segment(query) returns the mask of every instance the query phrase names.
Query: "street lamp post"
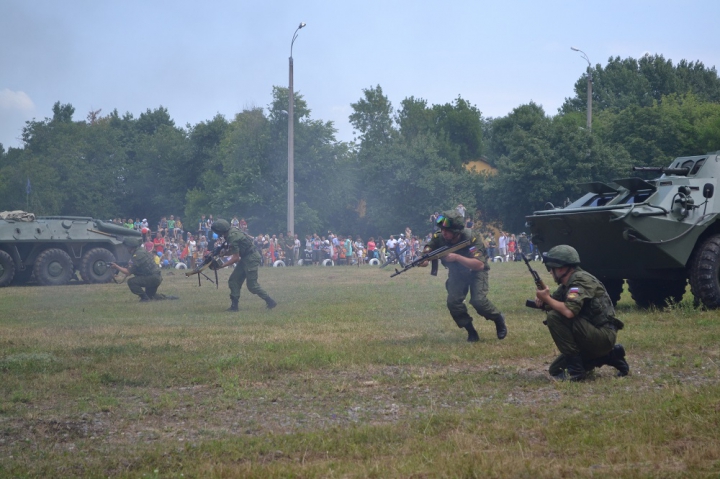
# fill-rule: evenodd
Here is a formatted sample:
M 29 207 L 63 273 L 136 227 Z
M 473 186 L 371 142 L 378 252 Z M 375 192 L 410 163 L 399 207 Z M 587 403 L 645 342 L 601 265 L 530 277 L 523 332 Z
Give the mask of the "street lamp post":
M 587 61 L 588 65 L 587 74 L 587 127 L 590 131 L 592 123 L 592 80 L 591 63 L 585 52 L 575 47 L 571 47 L 571 50 L 581 53 L 583 58 Z
M 301 22 L 292 37 L 289 61 L 289 98 L 288 121 L 288 190 L 287 213 L 287 230 L 290 237 L 294 237 L 294 101 L 293 78 L 293 63 L 292 50 L 294 42 L 298 35 L 298 31 L 307 25 Z

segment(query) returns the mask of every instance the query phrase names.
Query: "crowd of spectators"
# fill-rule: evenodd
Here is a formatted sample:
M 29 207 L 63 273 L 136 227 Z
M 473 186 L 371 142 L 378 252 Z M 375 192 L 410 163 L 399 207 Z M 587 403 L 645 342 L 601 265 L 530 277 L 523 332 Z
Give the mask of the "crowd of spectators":
M 282 262 L 284 266 L 303 265 L 325 265 L 329 259 L 336 265 L 361 265 L 371 263 L 395 262 L 403 266 L 419 257 L 425 244 L 436 229 L 437 212 L 429 218 L 431 230 L 423 239 L 413 234 L 409 226 L 403 233 L 390 235 L 387 240 L 380 236 L 363 239 L 356 235 L 337 235 L 330 231 L 325 235 L 314 234 L 305 236 L 304 243 L 297 235 L 271 234 L 252 235 L 257 250 L 261 255 L 263 266 L 273 266 Z M 212 232 L 213 215 L 202 215 L 198 223 L 187 229 L 179 217 L 171 215 L 162 217 L 153 228 L 146 219 L 113 219 L 113 223 L 141 232 L 145 249 L 155 254 L 156 261 L 161 267 L 172 268 L 181 263 L 191 269 L 201 263 L 207 251 L 212 251 L 217 235 Z M 533 258 L 539 253 L 524 232 L 518 235 L 501 232 L 497 233 L 485 228 L 477 231 L 484 240 L 489 258 L 495 261 L 521 261 L 520 253 Z M 233 216 L 231 225 L 249 234 L 246 219 Z M 466 227 L 473 229 L 475 225 L 471 216 L 466 221 Z M 463 205 L 458 205 L 458 211 L 464 211 Z
M 410 228 L 406 228 L 404 233 L 393 235 L 386 241 L 381 237 L 370 237 L 365 241 L 360 236 L 338 235 L 328 231 L 327 235 L 307 235 L 303 244 L 297 234 L 261 234 L 253 236 L 256 249 L 261 255 L 263 266 L 275 266 L 279 260 L 286 266 L 302 265 L 324 265 L 329 260 L 338 265 L 364 265 L 375 259 L 379 265 L 388 261 L 404 264 L 412 261 L 420 255 L 421 246 L 429 237 L 423 239 L 413 236 Z M 216 234 L 212 232 L 213 215 L 202 215 L 194 231 L 186 231 L 180 217 L 172 215 L 162 217 L 153 228 L 146 219 L 113 219 L 112 223 L 141 232 L 145 248 L 149 251 L 155 253 L 156 261 L 161 267 L 172 268 L 181 263 L 191 269 L 201 262 L 207 251 L 211 251 L 217 238 Z M 242 218 L 236 216 L 231 219 L 231 225 L 249 234 L 247 222 Z

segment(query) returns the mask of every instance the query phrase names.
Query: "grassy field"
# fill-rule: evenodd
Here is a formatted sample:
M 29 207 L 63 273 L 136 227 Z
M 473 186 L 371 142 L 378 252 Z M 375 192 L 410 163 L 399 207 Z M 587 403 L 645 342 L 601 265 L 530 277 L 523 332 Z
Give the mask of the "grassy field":
M 200 287 L 182 274 L 166 275 L 160 292 L 181 296 L 179 301 L 139 303 L 124 285 L 71 285 L 63 287 L 13 287 L 0 290 L 0 477 L 715 477 L 720 476 L 720 312 L 693 310 L 689 291 L 685 301 L 663 311 L 638 311 L 626 291 L 617 311 L 627 327 L 618 334 L 627 351 L 632 375 L 618 380 L 606 366 L 584 383 L 554 383 L 545 370 L 557 354 L 540 312 L 524 308 L 525 299 L 533 296 L 534 284 L 523 263 L 492 265 L 490 299 L 506 314 L 509 332 L 505 341 L 496 340 L 493 323 L 475 319 L 481 342 L 467 344 L 465 331 L 456 328 L 445 307 L 444 270 L 434 279 L 427 269 L 415 269 L 390 280 L 390 271 L 371 267 L 263 268 L 259 281 L 279 304 L 267 311 L 263 301 L 243 290 L 239 313 L 228 313 L 227 271 L 221 271 L 220 290 L 206 282 Z M 543 278 L 551 279 L 538 262 Z

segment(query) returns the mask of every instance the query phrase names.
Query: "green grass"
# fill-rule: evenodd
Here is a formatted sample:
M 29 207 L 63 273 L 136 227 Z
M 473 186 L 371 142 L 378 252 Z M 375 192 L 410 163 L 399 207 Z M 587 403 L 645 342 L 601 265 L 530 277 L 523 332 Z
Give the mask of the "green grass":
M 664 310 L 638 311 L 625 291 L 617 312 L 627 327 L 618 334 L 628 353 L 631 375 L 619 380 L 605 367 L 583 384 L 553 383 L 545 371 L 557 353 L 539 311 L 526 309 L 523 302 L 534 295 L 534 285 L 523 263 L 492 265 L 490 298 L 507 316 L 509 335 L 504 341 L 495 340 L 494 325 L 474 316 L 482 341 L 470 345 L 445 310 L 444 271 L 434 279 L 427 269 L 416 269 L 390 280 L 390 271 L 369 267 L 262 268 L 259 281 L 280 304 L 269 311 L 260 299 L 243 290 L 239 313 L 228 313 L 227 271 L 221 271 L 221 289 L 180 275 L 167 275 L 159 291 L 180 296 L 180 300 L 140 304 L 124 285 L 73 285 L 62 287 L 0 288 L 0 477 L 670 477 L 714 477 L 720 474 L 720 312 L 694 310 L 689 291 L 685 300 Z

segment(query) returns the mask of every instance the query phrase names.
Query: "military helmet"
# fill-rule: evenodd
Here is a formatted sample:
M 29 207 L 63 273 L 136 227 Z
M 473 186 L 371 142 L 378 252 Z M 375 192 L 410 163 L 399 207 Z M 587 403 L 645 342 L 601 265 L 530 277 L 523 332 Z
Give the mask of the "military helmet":
M 543 261 L 547 268 L 551 268 L 569 266 L 575 266 L 580 264 L 580 260 L 579 255 L 576 249 L 568 245 L 559 245 L 552 248 L 546 253 L 543 254 Z
M 439 216 L 436 222 L 437 226 L 443 229 L 447 229 L 453 231 L 461 231 L 465 228 L 464 219 L 458 212 L 454 210 L 450 210 L 445 212 Z
M 227 220 L 223 219 L 218 219 L 212 223 L 211 230 L 220 235 L 226 234 L 231 228 L 230 224 Z
M 125 237 L 122 242 L 127 248 L 135 248 L 139 247 L 142 243 L 142 239 L 139 237 Z

